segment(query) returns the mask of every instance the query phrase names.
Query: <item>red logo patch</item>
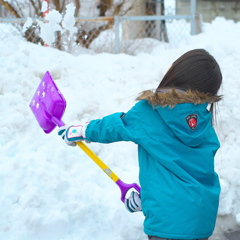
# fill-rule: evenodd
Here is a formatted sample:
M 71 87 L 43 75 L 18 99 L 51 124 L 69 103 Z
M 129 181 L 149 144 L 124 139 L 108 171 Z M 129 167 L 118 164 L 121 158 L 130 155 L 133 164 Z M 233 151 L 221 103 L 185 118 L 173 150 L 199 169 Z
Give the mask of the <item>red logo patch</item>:
M 198 115 L 196 114 L 191 114 L 189 115 L 185 118 L 188 125 L 191 130 L 195 130 L 196 126 L 197 128 L 198 120 Z

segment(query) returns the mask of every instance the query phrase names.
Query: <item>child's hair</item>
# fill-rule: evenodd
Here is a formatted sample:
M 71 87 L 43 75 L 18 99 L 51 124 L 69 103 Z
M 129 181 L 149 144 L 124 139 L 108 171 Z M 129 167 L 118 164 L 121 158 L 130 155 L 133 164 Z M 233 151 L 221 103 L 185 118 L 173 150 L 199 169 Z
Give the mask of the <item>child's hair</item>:
M 222 75 L 219 66 L 214 57 L 209 54 L 206 50 L 202 49 L 196 49 L 187 52 L 177 59 L 172 65 L 168 71 L 165 75 L 158 87 L 158 88 L 173 88 L 180 89 L 185 91 L 190 90 L 196 90 L 200 92 L 209 93 L 212 95 L 216 95 L 221 85 L 222 81 Z
M 217 62 L 213 56 L 209 54 L 206 50 L 202 49 L 196 49 L 187 52 L 177 59 L 172 65 L 168 71 L 163 78 L 157 89 L 158 90 L 166 88 L 173 88 L 185 91 L 190 91 L 188 90 L 196 91 L 208 94 L 212 96 L 217 96 L 217 93 L 222 83 L 222 76 L 220 68 Z M 211 113 L 214 114 L 214 105 L 212 102 L 210 109 Z M 222 96 L 219 96 L 219 100 L 221 100 Z

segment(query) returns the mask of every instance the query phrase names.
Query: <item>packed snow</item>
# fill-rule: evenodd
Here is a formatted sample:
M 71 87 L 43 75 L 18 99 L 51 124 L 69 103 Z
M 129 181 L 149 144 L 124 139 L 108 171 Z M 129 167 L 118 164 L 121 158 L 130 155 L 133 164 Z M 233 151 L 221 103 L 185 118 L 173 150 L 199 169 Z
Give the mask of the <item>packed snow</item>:
M 240 136 L 239 94 L 240 90 L 240 24 L 223 18 L 217 18 L 211 23 L 203 23 L 203 33 L 188 38 L 188 43 L 174 49 L 164 49 L 161 44 L 148 52 L 141 52 L 141 47 L 135 56 L 124 54 L 108 54 L 110 53 L 73 55 L 48 47 L 43 47 L 30 43 L 19 37 L 10 37 L 0 40 L 1 83 L 0 88 L 0 184 L 1 188 L 0 203 L 0 239 L 9 240 L 128 240 L 141 240 L 146 239 L 142 226 L 144 218 L 142 213 L 128 213 L 120 199 L 120 192 L 117 186 L 80 148 L 67 146 L 57 134 L 57 127 L 51 134 L 45 134 L 39 126 L 29 107 L 31 99 L 39 83 L 46 71 L 49 71 L 66 99 L 67 107 L 62 120 L 69 125 L 97 118 L 119 111 L 127 111 L 135 102 L 136 96 L 143 90 L 156 88 L 173 61 L 186 51 L 197 48 L 205 48 L 217 59 L 222 70 L 223 82 L 221 92 L 224 96 L 224 100 L 218 104 L 218 108 L 216 129 L 222 146 L 216 157 L 216 170 L 220 177 L 222 189 L 217 225 L 211 240 L 240 240 Z M 129 141 L 110 144 L 91 143 L 87 145 L 126 183 L 138 183 L 138 173 L 137 146 Z

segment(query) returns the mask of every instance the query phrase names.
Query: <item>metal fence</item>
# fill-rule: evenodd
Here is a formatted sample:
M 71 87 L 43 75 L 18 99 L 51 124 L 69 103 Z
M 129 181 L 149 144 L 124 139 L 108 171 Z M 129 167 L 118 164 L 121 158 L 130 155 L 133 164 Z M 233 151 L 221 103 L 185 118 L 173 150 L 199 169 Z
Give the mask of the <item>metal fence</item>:
M 64 30 L 55 32 L 55 41 L 47 45 L 72 53 L 78 53 L 92 51 L 99 53 L 101 52 L 118 53 L 126 53 L 134 55 L 139 52 L 148 52 L 152 49 L 157 46 L 164 48 L 175 48 L 187 43 L 190 35 L 196 34 L 198 30 L 197 28 L 198 20 L 195 12 L 196 6 L 196 0 L 191 0 L 192 3 L 189 15 L 183 15 L 179 16 L 173 14 L 173 10 L 168 11 L 162 16 L 123 16 L 86 18 L 76 18 L 75 21 L 74 31 Z M 41 26 L 40 22 L 44 22 L 44 19 L 32 19 L 33 21 L 31 26 L 24 30 L 23 27 L 27 19 L 0 18 L 0 39 L 3 40 L 16 35 L 23 37 L 29 41 L 38 44 L 44 45 L 45 43 L 44 38 L 41 37 Z

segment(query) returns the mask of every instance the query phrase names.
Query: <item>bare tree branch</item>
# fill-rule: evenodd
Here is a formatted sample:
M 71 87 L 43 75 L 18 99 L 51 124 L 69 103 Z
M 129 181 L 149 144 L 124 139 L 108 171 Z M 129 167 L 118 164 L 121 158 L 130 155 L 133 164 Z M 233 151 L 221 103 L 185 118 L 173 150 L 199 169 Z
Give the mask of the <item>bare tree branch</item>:
M 42 9 L 39 9 L 39 6 L 38 8 L 33 0 L 30 0 L 30 2 L 32 6 L 34 9 L 35 14 L 38 16 L 40 16 L 40 11 L 38 11 Z
M 59 12 L 62 13 L 64 10 L 66 6 L 66 0 L 63 0 L 62 5 L 60 8 Z
M 75 15 L 73 16 L 78 17 L 80 11 L 81 5 L 80 0 L 75 0 L 75 4 L 76 8 Z M 64 0 L 64 1 L 65 1 L 66 0 Z
M 20 16 L 24 16 L 23 12 L 18 1 L 16 0 L 13 1 L 16 3 L 17 9 L 15 6 L 16 13 L 17 11 Z M 13 5 L 13 3 L 11 2 L 12 7 Z
M 42 4 L 42 0 L 38 0 L 39 14 L 40 17 L 41 15 L 41 10 Z
M 58 0 L 53 0 L 54 6 L 55 4 L 55 9 L 60 12 L 60 1 Z
M 115 6 L 113 15 L 116 16 L 114 15 L 119 15 L 119 14 L 122 10 L 124 3 L 125 5 L 125 0 L 123 0 L 121 3 Z M 130 7 L 120 14 L 123 16 L 127 14 L 127 13 L 133 9 L 133 5 L 130 6 Z
M 0 5 L 2 5 L 13 15 L 17 18 L 21 18 L 21 17 L 11 4 L 7 2 L 4 0 L 0 0 Z

